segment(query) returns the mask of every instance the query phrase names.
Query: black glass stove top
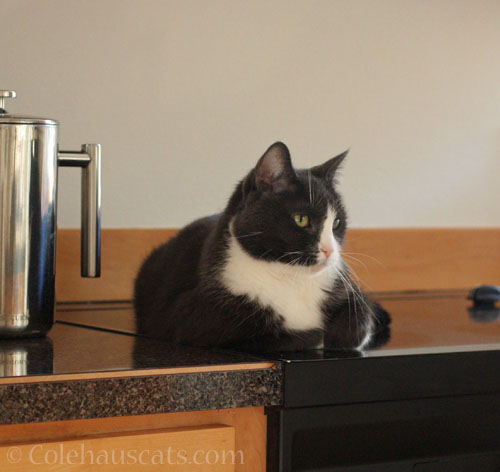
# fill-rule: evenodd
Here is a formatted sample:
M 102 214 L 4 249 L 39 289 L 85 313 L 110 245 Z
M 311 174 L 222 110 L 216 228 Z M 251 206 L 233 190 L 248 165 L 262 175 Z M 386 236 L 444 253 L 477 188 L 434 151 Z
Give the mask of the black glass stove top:
M 472 352 L 490 350 L 500 350 L 500 310 L 497 306 L 488 310 L 474 309 L 472 301 L 468 300 L 469 290 L 456 290 L 452 291 L 390 292 L 371 293 L 372 297 L 384 306 L 392 318 L 390 339 L 381 347 L 363 352 L 354 351 L 335 351 L 319 350 L 292 352 L 268 353 L 262 355 L 275 359 L 277 358 L 291 361 L 381 357 L 394 356 L 432 354 L 456 352 Z M 135 334 L 134 314 L 131 302 L 96 302 L 59 304 L 56 317 L 61 322 L 93 327 L 122 333 Z
M 500 389 L 500 377 L 498 371 L 500 364 L 500 312 L 498 304 L 476 308 L 468 298 L 469 291 L 438 291 L 434 292 L 383 293 L 372 295 L 392 316 L 390 339 L 381 347 L 363 352 L 318 350 L 305 352 L 274 352 L 269 357 L 283 361 L 284 379 L 284 407 L 298 407 L 403 400 L 411 399 L 498 393 Z
M 372 293 L 372 295 L 391 315 L 390 337 L 382 346 L 362 352 L 355 350 L 316 350 L 304 352 L 277 352 L 270 354 L 272 358 L 276 358 L 293 362 L 331 359 L 364 358 L 395 356 L 500 350 L 500 309 L 497 304 L 485 307 L 475 307 L 472 301 L 468 299 L 470 290 L 450 291 L 398 292 Z

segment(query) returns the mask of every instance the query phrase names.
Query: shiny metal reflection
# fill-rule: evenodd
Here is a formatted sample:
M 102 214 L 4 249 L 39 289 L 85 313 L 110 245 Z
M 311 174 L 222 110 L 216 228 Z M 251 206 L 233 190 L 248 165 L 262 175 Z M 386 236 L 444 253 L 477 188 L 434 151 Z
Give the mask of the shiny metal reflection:
M 57 126 L 8 125 L 1 123 L 0 128 L 0 334 L 17 335 L 23 334 L 28 328 L 35 334 L 44 332 L 52 325 L 54 301 L 55 253 L 55 212 L 57 165 L 56 153 L 57 147 Z
M 98 144 L 83 144 L 81 152 L 60 151 L 58 155 L 58 161 L 60 166 L 74 167 L 82 167 L 81 228 L 81 273 L 82 277 L 100 277 L 100 238 L 101 204 L 101 146 Z
M 3 99 L 15 96 L 13 91 L 0 91 L 2 109 L 0 115 L 0 337 L 35 336 L 46 333 L 53 324 L 55 293 L 56 208 L 58 164 L 82 167 L 82 277 L 100 277 L 101 151 L 99 144 L 85 144 L 79 152 L 58 152 L 58 123 L 52 120 L 14 116 L 7 113 L 3 108 Z
M 0 377 L 10 377 L 41 374 L 52 374 L 54 371 L 54 351 L 52 342 L 49 337 L 41 337 L 43 338 L 25 339 L 16 339 L 2 340 L 0 343 Z
M 0 351 L 0 377 L 21 376 L 27 375 L 28 371 L 28 354 L 26 350 L 17 350 L 19 351 L 5 352 Z

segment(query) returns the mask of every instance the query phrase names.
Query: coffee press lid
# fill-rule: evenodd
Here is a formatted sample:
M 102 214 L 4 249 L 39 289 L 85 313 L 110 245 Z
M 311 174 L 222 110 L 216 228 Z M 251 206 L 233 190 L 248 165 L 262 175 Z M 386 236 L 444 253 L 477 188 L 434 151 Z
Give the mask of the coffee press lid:
M 58 121 L 44 118 L 40 118 L 28 116 L 14 115 L 9 113 L 5 108 L 5 98 L 16 98 L 16 92 L 11 90 L 0 90 L 0 124 L 31 124 L 54 125 L 59 125 Z

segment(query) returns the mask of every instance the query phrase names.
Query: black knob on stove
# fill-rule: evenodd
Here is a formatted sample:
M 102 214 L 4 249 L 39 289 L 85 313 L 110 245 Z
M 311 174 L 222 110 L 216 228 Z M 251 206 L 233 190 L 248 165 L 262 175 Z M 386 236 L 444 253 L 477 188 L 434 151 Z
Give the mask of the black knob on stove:
M 468 298 L 474 301 L 474 306 L 479 305 L 483 306 L 487 305 L 494 306 L 496 302 L 500 301 L 500 287 L 495 285 L 482 285 L 473 289 L 469 294 Z
M 473 307 L 469 308 L 471 318 L 479 322 L 493 322 L 500 319 L 500 308 L 496 308 L 495 304 L 500 300 L 500 287 L 493 285 L 482 285 L 473 289 L 469 294 L 468 299 L 473 300 Z

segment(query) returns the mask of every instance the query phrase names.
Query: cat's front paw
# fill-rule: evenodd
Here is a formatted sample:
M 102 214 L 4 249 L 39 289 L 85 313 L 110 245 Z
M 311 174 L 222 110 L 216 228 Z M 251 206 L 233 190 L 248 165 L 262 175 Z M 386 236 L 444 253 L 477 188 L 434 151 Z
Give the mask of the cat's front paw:
M 371 349 L 375 349 L 383 346 L 389 342 L 391 337 L 391 327 L 390 327 L 392 320 L 390 314 L 378 303 L 374 302 L 373 305 L 374 320 L 374 324 L 373 333 L 369 342 L 367 348 Z
M 386 343 L 390 338 L 390 326 L 391 318 L 387 311 L 378 304 L 367 300 L 363 303 L 358 303 L 354 306 L 350 300 L 347 300 L 331 314 L 329 321 L 325 330 L 325 349 L 354 349 L 363 350 L 363 349 L 379 347 Z

